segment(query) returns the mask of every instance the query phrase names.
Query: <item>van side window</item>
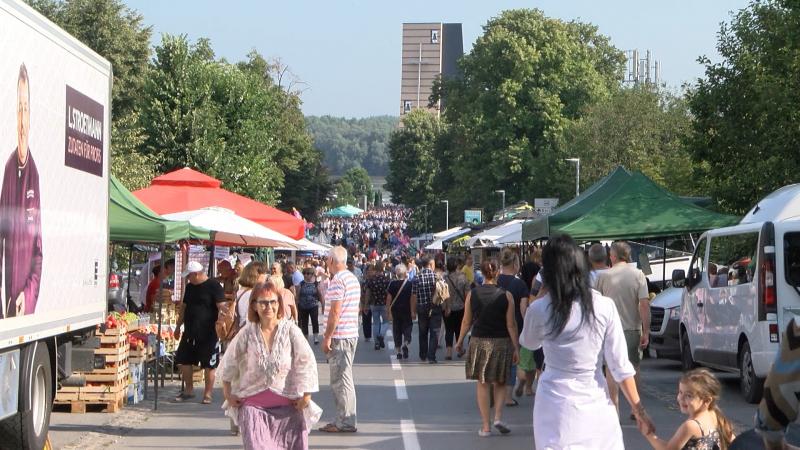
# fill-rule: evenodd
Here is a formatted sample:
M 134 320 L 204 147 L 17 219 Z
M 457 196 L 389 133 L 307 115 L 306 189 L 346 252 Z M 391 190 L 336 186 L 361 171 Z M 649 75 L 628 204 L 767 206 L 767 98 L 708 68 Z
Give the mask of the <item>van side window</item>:
M 698 281 L 702 279 L 702 277 L 706 270 L 705 265 L 706 239 L 704 238 L 698 241 L 695 255 L 691 262 L 689 270 L 689 278 Z
M 786 279 L 789 284 L 797 289 L 800 285 L 800 233 L 793 232 L 784 234 L 784 255 L 785 259 L 784 264 L 785 269 L 784 270 Z
M 710 249 L 708 269 L 710 287 L 718 288 L 749 283 L 753 280 L 754 259 L 758 248 L 758 232 L 712 237 L 710 241 Z

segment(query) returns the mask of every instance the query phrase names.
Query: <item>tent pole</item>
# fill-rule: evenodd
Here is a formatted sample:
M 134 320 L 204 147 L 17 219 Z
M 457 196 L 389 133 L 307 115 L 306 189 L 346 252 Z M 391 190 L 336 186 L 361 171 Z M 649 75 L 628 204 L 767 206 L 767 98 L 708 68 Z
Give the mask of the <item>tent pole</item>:
M 210 248 L 209 263 L 207 270 L 208 275 L 211 279 L 216 277 L 216 269 L 215 252 L 215 248 L 216 232 L 212 230 L 211 235 L 212 240 Z
M 154 380 L 154 392 L 155 396 L 154 401 L 154 410 L 158 410 L 159 388 L 159 381 L 161 370 L 162 357 L 161 352 L 162 336 L 161 332 L 162 327 L 163 291 L 163 283 L 160 283 L 157 295 L 158 307 L 157 318 L 158 322 L 157 329 L 156 369 L 156 372 Z M 162 261 L 160 270 L 165 270 L 165 244 L 161 242 L 159 249 Z
M 126 304 L 125 305 L 127 311 L 128 307 L 131 301 L 130 288 L 131 284 L 132 262 L 133 249 L 134 247 L 132 243 L 129 248 L 129 263 L 126 294 L 125 296 L 126 300 Z
M 664 239 L 663 244 L 663 254 L 662 275 L 662 290 L 667 288 L 666 287 L 666 270 L 667 248 L 667 241 L 668 240 Z

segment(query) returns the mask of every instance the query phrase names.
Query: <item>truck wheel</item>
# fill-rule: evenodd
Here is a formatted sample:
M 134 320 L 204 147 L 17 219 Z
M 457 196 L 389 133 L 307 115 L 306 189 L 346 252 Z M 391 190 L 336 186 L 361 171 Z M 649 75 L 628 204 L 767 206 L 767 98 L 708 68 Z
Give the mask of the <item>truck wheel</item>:
M 748 342 L 744 342 L 739 358 L 740 368 L 740 385 L 742 393 L 746 401 L 752 404 L 760 402 L 763 393 L 764 379 L 756 377 L 753 366 L 751 350 Z
M 9 448 L 28 449 L 44 449 L 48 431 L 53 396 L 52 389 L 52 377 L 50 360 L 47 345 L 42 342 L 24 347 L 21 352 L 20 371 L 19 407 L 20 412 L 4 421 L 0 422 L 0 436 L 4 445 L 8 444 Z
M 688 371 L 698 367 L 693 359 L 689 342 L 686 332 L 681 333 L 681 365 L 683 371 Z

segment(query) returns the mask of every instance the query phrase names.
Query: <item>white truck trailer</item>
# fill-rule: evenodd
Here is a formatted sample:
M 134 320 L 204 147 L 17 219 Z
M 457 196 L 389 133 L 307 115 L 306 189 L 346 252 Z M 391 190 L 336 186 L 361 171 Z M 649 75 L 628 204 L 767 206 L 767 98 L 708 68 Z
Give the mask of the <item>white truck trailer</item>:
M 105 316 L 108 263 L 108 221 L 110 118 L 112 73 L 110 63 L 31 8 L 17 0 L 0 0 L 0 162 L 3 166 L 0 182 L 0 448 L 41 449 L 45 443 L 56 385 L 71 376 L 73 369 L 92 365 L 91 350 L 80 352 Z

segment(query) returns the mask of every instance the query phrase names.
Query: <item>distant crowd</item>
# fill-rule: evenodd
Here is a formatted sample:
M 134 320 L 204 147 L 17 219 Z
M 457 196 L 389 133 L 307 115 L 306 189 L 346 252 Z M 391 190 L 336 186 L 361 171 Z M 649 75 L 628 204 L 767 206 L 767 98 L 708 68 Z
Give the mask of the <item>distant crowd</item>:
M 351 218 L 325 218 L 318 223 L 319 230 L 325 233 L 332 245 L 340 245 L 349 250 L 350 254 L 361 252 L 366 254 L 377 253 L 401 253 L 410 245 L 410 238 L 407 233 L 408 221 L 412 209 L 392 205 L 372 209 Z

